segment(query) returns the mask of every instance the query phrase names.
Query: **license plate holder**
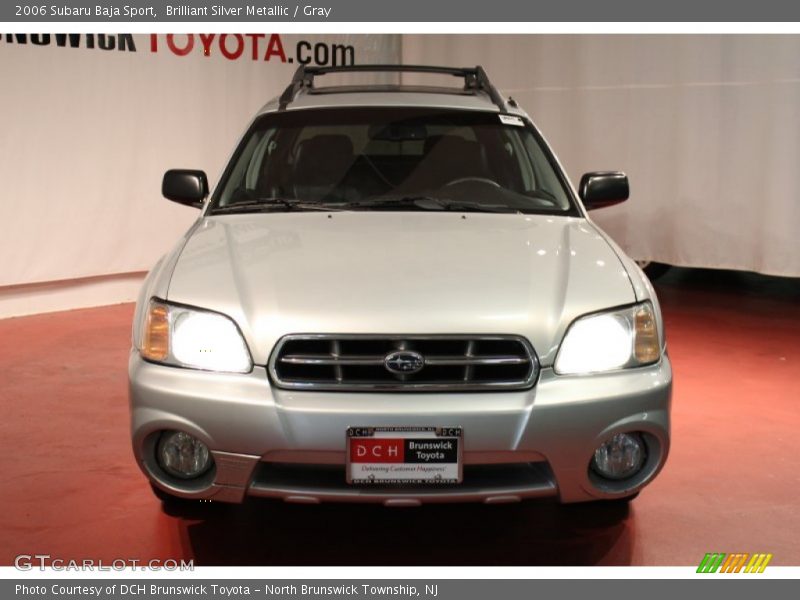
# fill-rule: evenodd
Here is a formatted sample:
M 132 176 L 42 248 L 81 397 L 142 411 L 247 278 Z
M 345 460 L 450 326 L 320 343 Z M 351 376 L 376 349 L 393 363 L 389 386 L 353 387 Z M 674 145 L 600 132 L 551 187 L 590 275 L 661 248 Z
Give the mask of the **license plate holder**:
M 459 427 L 427 427 L 388 426 L 384 427 L 348 427 L 346 436 L 347 442 L 346 476 L 348 484 L 371 486 L 432 485 L 449 485 L 461 483 L 463 478 L 463 429 Z

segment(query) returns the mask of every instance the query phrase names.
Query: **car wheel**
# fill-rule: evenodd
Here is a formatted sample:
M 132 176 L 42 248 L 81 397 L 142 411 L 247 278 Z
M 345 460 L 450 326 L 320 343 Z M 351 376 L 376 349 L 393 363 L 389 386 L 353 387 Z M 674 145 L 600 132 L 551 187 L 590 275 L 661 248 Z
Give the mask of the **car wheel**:
M 217 514 L 225 510 L 227 503 L 214 502 L 202 500 L 182 498 L 172 495 L 151 483 L 151 488 L 155 496 L 161 501 L 164 512 L 171 516 L 193 518 L 202 518 Z
M 651 281 L 655 280 L 664 275 L 669 269 L 670 265 L 658 262 L 646 260 L 636 260 L 637 265 L 642 269 Z

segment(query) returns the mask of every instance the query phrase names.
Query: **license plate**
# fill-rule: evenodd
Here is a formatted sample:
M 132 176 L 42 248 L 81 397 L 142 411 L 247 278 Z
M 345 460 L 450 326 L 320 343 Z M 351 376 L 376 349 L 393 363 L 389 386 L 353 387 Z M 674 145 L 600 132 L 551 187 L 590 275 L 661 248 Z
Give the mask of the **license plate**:
M 347 483 L 368 485 L 407 484 L 426 484 L 435 485 L 460 483 L 462 479 L 462 465 L 463 433 L 461 427 L 350 427 L 347 431 Z

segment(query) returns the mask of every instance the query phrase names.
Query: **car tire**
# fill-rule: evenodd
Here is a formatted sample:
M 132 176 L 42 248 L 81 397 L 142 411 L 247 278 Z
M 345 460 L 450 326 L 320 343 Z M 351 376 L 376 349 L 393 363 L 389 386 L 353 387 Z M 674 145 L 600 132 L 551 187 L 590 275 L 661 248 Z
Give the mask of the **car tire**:
M 171 494 L 151 483 L 150 485 L 154 495 L 161 501 L 162 507 L 165 513 L 171 516 L 194 518 L 201 518 L 210 516 L 223 511 L 228 504 L 222 503 L 192 499 L 182 498 Z
M 670 269 L 670 265 L 658 262 L 645 260 L 637 260 L 636 263 L 645 273 L 650 280 L 653 281 L 661 277 Z

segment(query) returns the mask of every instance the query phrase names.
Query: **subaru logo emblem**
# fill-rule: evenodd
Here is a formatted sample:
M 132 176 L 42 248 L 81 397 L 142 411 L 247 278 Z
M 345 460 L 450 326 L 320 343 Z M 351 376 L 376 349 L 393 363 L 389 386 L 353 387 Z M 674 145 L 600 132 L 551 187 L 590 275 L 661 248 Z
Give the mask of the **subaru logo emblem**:
M 396 374 L 412 374 L 421 370 L 424 366 L 425 362 L 423 356 L 417 352 L 401 350 L 388 354 L 384 359 L 384 365 L 387 370 Z

